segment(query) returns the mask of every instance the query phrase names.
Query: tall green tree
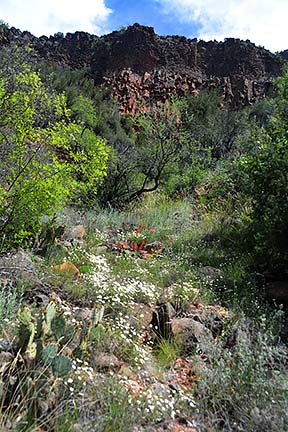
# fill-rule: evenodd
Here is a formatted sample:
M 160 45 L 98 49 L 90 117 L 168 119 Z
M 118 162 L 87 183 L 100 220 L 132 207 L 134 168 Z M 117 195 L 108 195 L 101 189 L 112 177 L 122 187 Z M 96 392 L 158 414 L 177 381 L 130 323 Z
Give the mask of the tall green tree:
M 265 133 L 260 136 L 255 146 L 255 151 L 251 154 L 244 155 L 240 160 L 240 170 L 243 175 L 243 188 L 252 203 L 251 221 L 248 230 L 248 237 L 255 261 L 256 266 L 262 270 L 281 271 L 287 270 L 288 266 L 288 150 L 288 70 L 286 73 L 276 81 L 277 95 L 275 102 L 274 113 L 271 117 Z
M 105 141 L 95 135 L 82 121 L 72 122 L 70 118 L 71 114 L 67 107 L 65 95 L 47 90 L 35 68 L 37 64 L 33 58 L 33 52 L 13 47 L 2 58 L 0 77 L 0 236 L 2 240 L 2 247 L 29 246 L 41 228 L 43 216 L 51 216 L 71 198 L 77 189 L 83 190 L 87 186 L 96 187 L 106 174 L 108 151 Z

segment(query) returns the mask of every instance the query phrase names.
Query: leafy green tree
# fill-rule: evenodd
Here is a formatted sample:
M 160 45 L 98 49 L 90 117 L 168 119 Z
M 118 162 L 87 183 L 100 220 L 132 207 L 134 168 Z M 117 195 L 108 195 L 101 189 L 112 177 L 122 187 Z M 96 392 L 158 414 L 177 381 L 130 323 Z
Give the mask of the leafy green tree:
M 240 172 L 244 173 L 243 182 L 243 188 L 252 203 L 251 221 L 248 230 L 248 237 L 255 261 L 256 266 L 262 270 L 287 271 L 288 261 L 288 248 L 287 244 L 288 234 L 288 134 L 287 130 L 288 110 L 288 70 L 285 75 L 276 81 L 278 93 L 275 103 L 275 112 L 268 125 L 267 132 L 259 139 L 254 153 L 245 155 L 240 160 Z
M 78 189 L 83 190 L 84 187 L 96 187 L 105 175 L 108 153 L 105 142 L 99 138 L 88 128 L 84 128 L 83 122 L 71 122 L 64 94 L 58 94 L 47 90 L 33 64 L 29 50 L 21 50 L 14 47 L 8 51 L 2 60 L 0 79 L 0 222 L 0 234 L 3 241 L 2 247 L 9 247 L 19 245 L 30 246 L 41 228 L 43 216 L 53 216 Z

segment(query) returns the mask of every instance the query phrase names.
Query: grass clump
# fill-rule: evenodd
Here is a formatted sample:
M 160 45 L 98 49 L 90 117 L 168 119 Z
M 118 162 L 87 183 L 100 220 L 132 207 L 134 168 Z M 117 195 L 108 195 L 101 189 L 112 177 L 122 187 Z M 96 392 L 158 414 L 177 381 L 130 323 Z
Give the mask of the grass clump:
M 160 339 L 157 343 L 154 349 L 154 354 L 156 358 L 157 362 L 158 365 L 163 369 L 168 369 L 172 367 L 174 363 L 181 355 L 182 354 L 181 345 L 178 343 L 173 339 Z

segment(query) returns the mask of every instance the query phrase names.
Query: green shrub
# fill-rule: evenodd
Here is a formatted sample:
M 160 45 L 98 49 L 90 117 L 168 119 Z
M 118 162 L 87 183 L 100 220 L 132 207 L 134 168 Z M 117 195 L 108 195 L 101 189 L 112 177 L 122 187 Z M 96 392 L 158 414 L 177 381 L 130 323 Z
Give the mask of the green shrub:
M 288 183 L 287 179 L 288 163 L 288 141 L 283 139 L 275 141 L 269 140 L 263 144 L 261 149 L 258 154 L 251 156 L 246 156 L 241 159 L 240 164 L 241 169 L 247 176 L 244 181 L 244 190 L 251 199 L 253 208 L 251 216 L 251 222 L 248 228 L 248 234 L 253 251 L 256 263 L 261 269 L 280 270 L 287 268 L 288 262 L 288 252 L 286 239 L 288 238 Z
M 230 330 L 236 338 L 233 343 L 230 335 L 229 342 L 217 341 L 211 351 L 211 360 L 201 365 L 204 369 L 198 382 L 196 391 L 197 399 L 197 406 L 208 429 L 225 431 L 244 430 L 248 432 L 277 430 L 283 432 L 287 430 L 288 423 L 287 408 L 287 370 L 285 366 L 287 359 L 287 353 L 283 347 L 277 345 L 277 339 L 264 329 L 260 330 L 257 326 L 251 327 L 246 319 L 239 319 Z
M 8 29 L 10 27 L 8 23 L 4 20 L 0 19 L 0 29 Z
M 26 247 L 32 245 L 36 235 L 41 229 L 43 216 L 51 217 L 76 193 L 85 193 L 88 188 L 95 188 L 105 175 L 108 153 L 104 140 L 96 136 L 80 119 L 77 123 L 70 120 L 65 97 L 47 89 L 43 83 L 30 58 L 30 51 L 12 48 L 3 56 L 0 78 L 0 153 L 1 157 L 0 196 L 0 233 L 3 240 L 3 246 L 7 248 L 19 245 Z
M 288 167 L 288 146 L 287 121 L 288 89 L 288 72 L 277 81 L 278 91 L 275 107 L 275 115 L 271 118 L 266 135 L 260 137 L 257 143 L 257 147 L 253 153 L 245 155 L 240 159 L 240 172 L 242 176 L 242 187 L 252 204 L 251 221 L 247 228 L 248 245 L 252 249 L 256 265 L 262 270 L 284 271 L 288 267 L 288 250 L 287 246 L 288 230 L 288 181 L 287 177 Z

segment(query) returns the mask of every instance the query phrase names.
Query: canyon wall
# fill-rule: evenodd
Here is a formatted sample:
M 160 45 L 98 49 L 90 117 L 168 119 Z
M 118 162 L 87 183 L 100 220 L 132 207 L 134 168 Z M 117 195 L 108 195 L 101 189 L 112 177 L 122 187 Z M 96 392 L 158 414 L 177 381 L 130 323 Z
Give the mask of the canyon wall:
M 178 36 L 160 36 L 155 33 L 153 28 L 135 24 L 126 29 L 115 31 L 110 34 L 100 37 L 83 32 L 67 33 L 65 37 L 61 32 L 50 37 L 43 36 L 38 38 L 27 32 L 22 32 L 14 28 L 0 28 L 0 47 L 14 43 L 32 46 L 41 58 L 75 68 L 85 68 L 97 85 L 111 86 L 115 99 L 119 102 L 122 112 L 135 112 L 141 107 L 146 110 L 153 104 L 160 104 L 170 99 L 172 95 L 183 96 L 189 94 L 196 94 L 202 89 L 218 88 L 226 102 L 236 109 L 240 106 L 252 104 L 267 95 L 272 87 L 273 80 L 282 73 L 284 64 L 288 61 L 287 51 L 276 55 L 261 47 L 255 46 L 252 42 L 229 38 L 222 42 L 197 40 Z

